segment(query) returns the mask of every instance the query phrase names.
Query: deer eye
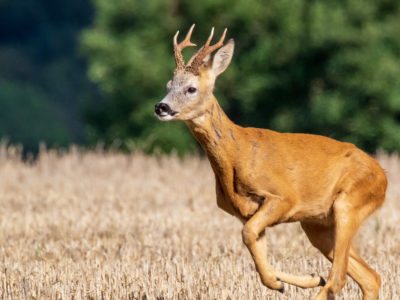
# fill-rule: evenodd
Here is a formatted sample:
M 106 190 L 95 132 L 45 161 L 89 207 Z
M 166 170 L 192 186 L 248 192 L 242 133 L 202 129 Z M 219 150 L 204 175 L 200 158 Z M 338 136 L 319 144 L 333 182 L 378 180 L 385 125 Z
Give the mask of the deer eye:
M 187 91 L 190 93 L 195 93 L 197 89 L 193 87 L 189 87 Z

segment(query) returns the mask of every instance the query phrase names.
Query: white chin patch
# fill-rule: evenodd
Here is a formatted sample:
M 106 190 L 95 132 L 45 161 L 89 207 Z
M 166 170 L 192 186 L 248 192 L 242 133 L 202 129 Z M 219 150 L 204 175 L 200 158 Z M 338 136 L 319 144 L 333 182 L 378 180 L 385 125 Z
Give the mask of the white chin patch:
M 169 121 L 175 119 L 175 117 L 179 114 L 176 114 L 173 116 L 167 113 L 163 113 L 159 115 L 156 114 L 157 118 L 162 121 Z

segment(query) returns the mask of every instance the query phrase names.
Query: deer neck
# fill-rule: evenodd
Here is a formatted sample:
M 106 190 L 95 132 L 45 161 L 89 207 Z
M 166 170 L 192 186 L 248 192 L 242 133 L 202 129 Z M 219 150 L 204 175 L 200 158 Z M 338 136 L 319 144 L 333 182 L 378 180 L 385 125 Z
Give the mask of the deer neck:
M 204 114 L 194 119 L 186 121 L 186 123 L 191 131 L 206 153 L 215 172 L 218 173 L 227 167 L 229 167 L 229 152 L 234 151 L 235 147 L 235 136 L 237 133 L 238 126 L 236 125 L 229 119 L 220 106 L 216 98 L 212 94 L 209 102 L 208 103 Z

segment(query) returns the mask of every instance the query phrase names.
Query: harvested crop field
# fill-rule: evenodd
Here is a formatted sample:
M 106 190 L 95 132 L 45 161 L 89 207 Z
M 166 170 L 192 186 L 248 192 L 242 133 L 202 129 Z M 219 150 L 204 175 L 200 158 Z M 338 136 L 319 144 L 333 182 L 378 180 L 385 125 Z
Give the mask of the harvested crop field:
M 242 243 L 240 222 L 217 208 L 214 190 L 214 178 L 207 160 L 197 157 L 181 159 L 173 156 L 151 157 L 139 153 L 128 155 L 99 151 L 86 152 L 72 149 L 66 153 L 43 151 L 35 162 L 23 162 L 17 150 L 3 145 L 0 150 L 0 299 L 214 299 L 310 299 L 317 294 L 319 288 L 305 290 L 287 285 L 284 294 L 269 290 L 261 284 L 249 253 Z M 377 157 L 389 175 L 389 186 L 386 202 L 382 209 L 369 218 L 356 236 L 355 244 L 362 256 L 382 277 L 381 299 L 400 299 L 400 157 L 381 154 Z M 308 241 L 298 224 L 283 224 L 267 230 L 270 263 L 278 270 L 299 274 L 317 273 L 327 277 L 331 265 Z M 338 299 L 361 299 L 361 292 L 350 277 Z

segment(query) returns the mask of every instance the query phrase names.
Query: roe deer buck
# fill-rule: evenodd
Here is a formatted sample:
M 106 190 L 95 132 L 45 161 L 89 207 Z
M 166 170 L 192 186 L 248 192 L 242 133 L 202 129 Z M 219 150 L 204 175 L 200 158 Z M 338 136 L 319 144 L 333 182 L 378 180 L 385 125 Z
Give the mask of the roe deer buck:
M 265 129 L 243 128 L 230 121 L 221 108 L 213 94 L 216 77 L 227 68 L 233 55 L 234 42 L 231 38 L 224 47 L 226 28 L 217 44 L 210 45 L 213 35 L 213 28 L 207 41 L 185 66 L 181 51 L 184 47 L 195 46 L 190 40 L 194 24 L 182 43 L 177 43 L 178 31 L 174 37 L 174 52 L 177 66 L 172 79 L 167 85 L 168 94 L 161 102 L 155 105 L 156 116 L 161 120 L 184 120 L 191 131 L 205 151 L 215 174 L 217 206 L 238 218 L 244 223 L 242 234 L 243 240 L 253 258 L 263 284 L 272 289 L 283 292 L 283 282 L 305 288 L 323 286 L 315 299 L 333 299 L 346 282 L 346 272 L 358 283 L 363 293 L 363 299 L 376 299 L 379 293 L 380 277 L 358 254 L 352 244 L 352 240 L 361 223 L 384 202 L 387 183 L 385 173 L 375 160 L 352 144 L 337 141 L 323 136 L 304 134 L 280 133 Z M 295 276 L 275 270 L 267 263 L 266 227 L 286 222 L 299 222 L 313 246 L 319 249 L 333 264 L 328 280 L 312 275 Z M 212 58 L 209 54 L 220 48 Z

